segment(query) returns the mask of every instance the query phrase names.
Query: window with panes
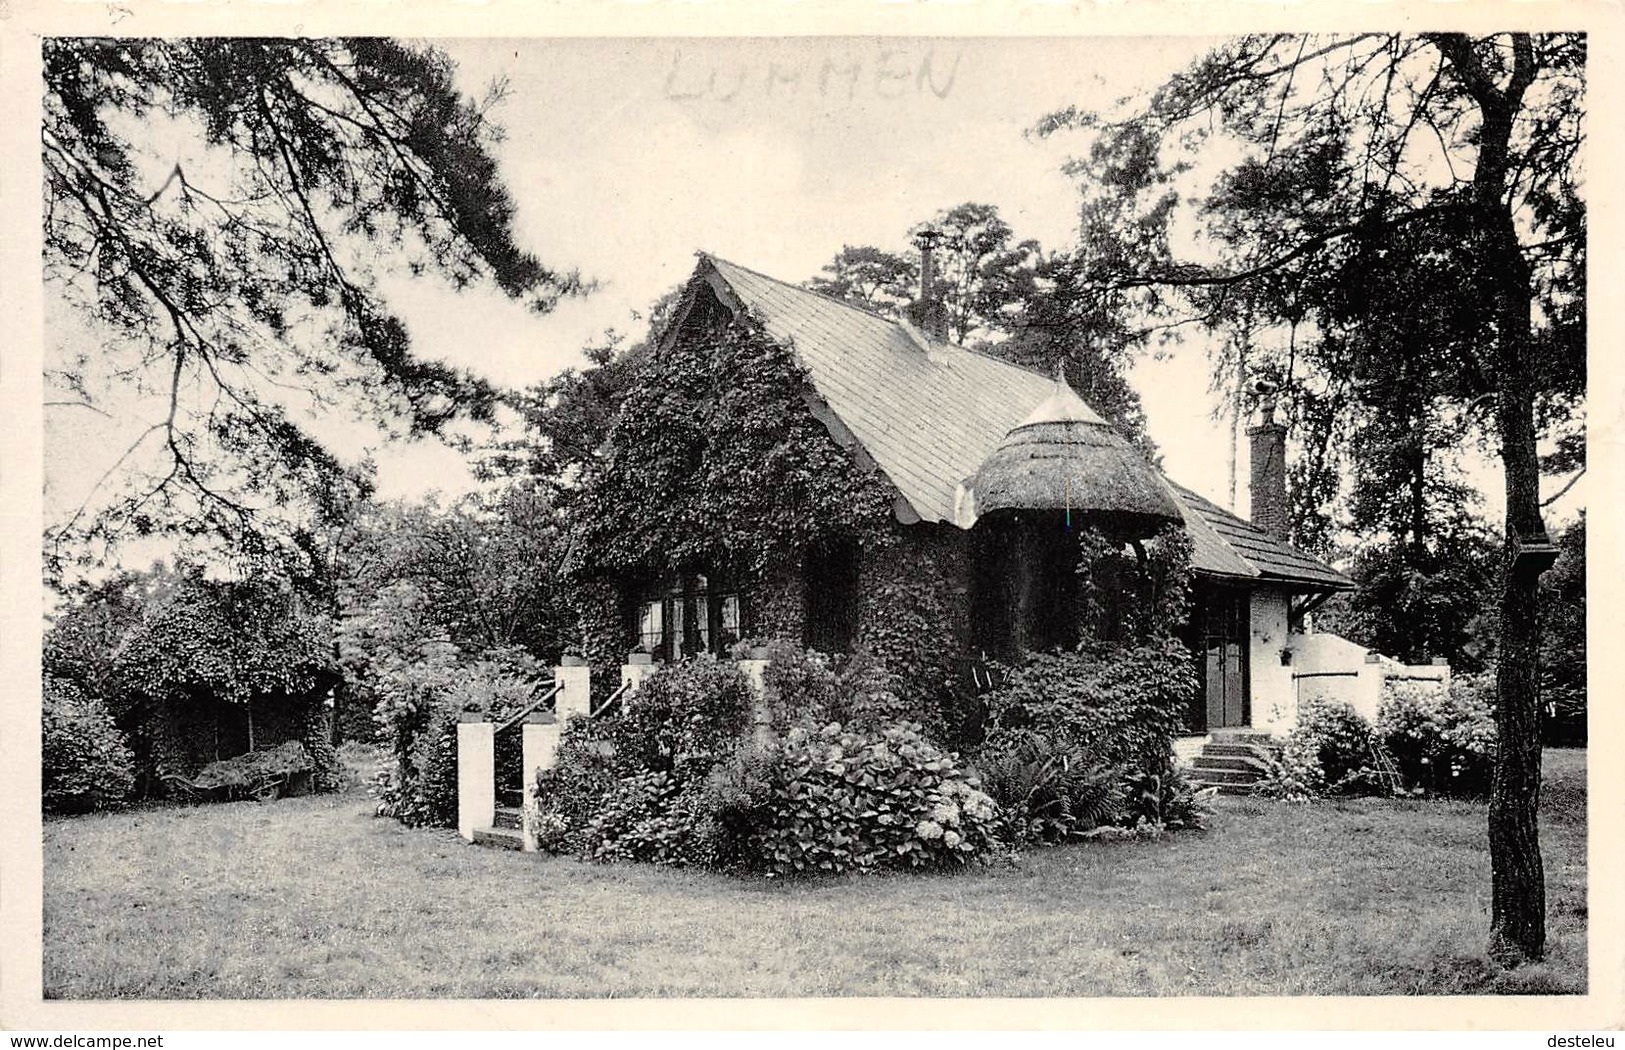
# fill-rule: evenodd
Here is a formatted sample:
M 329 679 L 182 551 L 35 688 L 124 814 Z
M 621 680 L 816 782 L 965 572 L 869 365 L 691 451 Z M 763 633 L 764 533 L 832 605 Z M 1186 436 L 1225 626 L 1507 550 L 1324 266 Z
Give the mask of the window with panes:
M 707 575 L 695 573 L 673 577 L 651 593 L 639 604 L 637 630 L 639 648 L 669 662 L 702 652 L 722 655 L 743 636 L 745 628 L 745 608 L 742 596 L 737 589 Z

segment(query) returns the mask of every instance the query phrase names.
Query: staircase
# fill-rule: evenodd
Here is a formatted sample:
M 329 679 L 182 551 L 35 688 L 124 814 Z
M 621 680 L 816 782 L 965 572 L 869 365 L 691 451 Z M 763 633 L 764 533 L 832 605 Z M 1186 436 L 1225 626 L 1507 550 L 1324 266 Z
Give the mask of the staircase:
M 475 828 L 473 834 L 473 844 L 495 848 L 519 851 L 522 847 L 520 807 L 522 803 L 522 793 L 517 790 L 498 791 L 498 803 L 495 809 L 492 826 L 487 828 Z
M 1215 729 L 1187 770 L 1187 779 L 1198 787 L 1215 787 L 1220 794 L 1243 795 L 1252 793 L 1253 785 L 1265 775 L 1267 758 L 1278 745 L 1269 734 L 1245 729 Z

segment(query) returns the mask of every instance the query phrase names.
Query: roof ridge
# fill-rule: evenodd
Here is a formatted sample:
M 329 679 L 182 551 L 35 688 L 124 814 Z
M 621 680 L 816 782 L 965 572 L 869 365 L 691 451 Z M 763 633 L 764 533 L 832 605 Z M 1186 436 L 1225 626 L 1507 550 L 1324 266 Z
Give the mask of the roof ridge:
M 805 294 L 815 296 L 832 304 L 846 308 L 894 325 L 898 324 L 898 320 L 871 309 L 798 284 L 793 284 L 763 272 L 711 253 L 700 251 L 698 254 L 714 263 L 723 263 L 783 287 Z
M 1224 519 L 1225 524 L 1244 529 L 1250 539 L 1280 550 L 1347 581 L 1347 576 L 1318 556 L 1300 549 L 1285 538 L 1276 536 L 1254 523 L 1220 506 L 1207 498 L 1163 475 L 1181 499 L 1200 505 L 1197 509 Z M 1263 568 L 1236 542 L 1242 537 L 1220 537 L 1239 556 L 1266 574 L 1287 575 L 1281 571 Z
M 701 249 L 696 254 L 713 263 L 723 263 L 762 279 L 799 293 L 814 296 L 830 303 L 895 326 L 907 332 L 908 324 L 905 320 L 884 314 L 876 310 L 797 284 L 792 283 Z M 949 340 L 932 340 L 941 344 L 1015 370 L 1049 379 L 1050 375 L 1037 367 L 1015 362 L 987 351 Z M 1101 414 L 1091 405 L 1091 410 Z

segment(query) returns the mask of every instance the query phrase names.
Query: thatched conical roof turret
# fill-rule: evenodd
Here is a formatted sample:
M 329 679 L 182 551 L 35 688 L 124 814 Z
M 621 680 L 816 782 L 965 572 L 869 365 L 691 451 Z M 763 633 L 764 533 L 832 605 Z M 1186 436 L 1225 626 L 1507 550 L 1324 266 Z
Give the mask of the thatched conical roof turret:
M 981 465 L 970 486 L 978 517 L 998 511 L 1056 510 L 1108 518 L 1123 527 L 1148 535 L 1164 524 L 1182 522 L 1182 513 L 1166 481 L 1127 440 L 1082 401 L 1058 370 L 1054 390 L 1022 423 L 1015 427 Z

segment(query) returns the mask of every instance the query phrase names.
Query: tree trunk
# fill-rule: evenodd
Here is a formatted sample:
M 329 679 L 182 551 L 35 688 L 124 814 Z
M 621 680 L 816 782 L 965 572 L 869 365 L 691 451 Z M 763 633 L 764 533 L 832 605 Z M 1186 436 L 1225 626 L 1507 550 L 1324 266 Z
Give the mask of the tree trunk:
M 1431 37 L 1480 111 L 1482 122 L 1473 181 L 1475 269 L 1489 279 L 1493 297 L 1493 357 L 1501 455 L 1505 476 L 1507 544 L 1503 560 L 1496 713 L 1498 745 L 1489 812 L 1492 894 L 1490 953 L 1505 966 L 1542 958 L 1545 944 L 1545 888 L 1537 819 L 1541 769 L 1537 681 L 1537 588 L 1541 566 L 1517 564 L 1520 539 L 1545 538 L 1541 524 L 1534 402 L 1535 378 L 1531 359 L 1532 289 L 1530 268 L 1523 255 L 1509 198 L 1510 144 L 1516 115 L 1539 70 L 1529 35 L 1512 34 L 1513 67 L 1504 87 L 1479 58 L 1472 42 L 1457 33 Z
M 1491 241 L 1501 282 L 1497 314 L 1499 424 L 1505 480 L 1507 544 L 1503 560 L 1496 713 L 1498 748 L 1489 811 L 1492 887 L 1491 955 L 1506 966 L 1541 959 L 1545 948 L 1545 886 L 1538 836 L 1537 810 L 1541 777 L 1541 750 L 1538 721 L 1538 568 L 1521 567 L 1515 562 L 1520 538 L 1544 537 L 1539 504 L 1539 473 L 1528 340 L 1531 316 L 1528 274 L 1517 245 L 1510 214 L 1498 216 L 1499 236 Z

